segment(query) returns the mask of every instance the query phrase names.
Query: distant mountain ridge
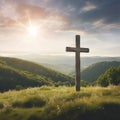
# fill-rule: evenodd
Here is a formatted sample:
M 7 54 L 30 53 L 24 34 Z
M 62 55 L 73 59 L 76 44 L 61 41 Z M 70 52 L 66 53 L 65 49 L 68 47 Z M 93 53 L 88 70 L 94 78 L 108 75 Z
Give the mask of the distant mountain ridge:
M 57 55 L 47 55 L 33 54 L 29 54 L 27 55 L 16 55 L 15 57 L 21 58 L 27 60 L 32 61 L 39 64 L 45 65 L 45 66 L 53 69 L 63 73 L 66 74 L 70 74 L 70 73 L 75 71 L 75 58 L 73 53 L 73 56 Z M 104 57 L 98 56 L 94 56 L 92 57 L 81 57 L 81 69 L 83 69 L 91 65 L 99 62 L 108 61 L 120 61 L 120 57 Z
M 16 86 L 17 85 L 22 85 L 24 87 L 31 87 L 36 86 L 56 84 L 59 85 L 73 85 L 74 83 L 74 82 L 73 78 L 70 77 L 61 73 L 55 71 L 38 64 L 31 62 L 15 58 L 4 57 L 0 57 L 0 90 L 2 91 L 10 89 L 14 89 Z

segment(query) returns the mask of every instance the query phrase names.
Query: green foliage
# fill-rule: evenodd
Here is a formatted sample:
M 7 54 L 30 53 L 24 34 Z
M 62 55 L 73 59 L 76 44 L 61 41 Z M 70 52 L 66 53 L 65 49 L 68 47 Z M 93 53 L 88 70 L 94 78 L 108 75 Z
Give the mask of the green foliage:
M 81 83 L 80 83 L 82 87 L 85 87 L 89 85 L 89 83 L 87 81 L 81 80 Z
M 105 77 L 103 73 L 98 79 L 97 82 L 97 84 L 101 85 L 103 87 L 107 87 L 110 83 L 108 82 L 111 82 L 107 79 L 106 75 Z
M 0 104 L 0 108 L 1 110 L 4 106 L 1 102 Z
M 98 78 L 97 83 L 102 86 L 105 87 L 111 84 L 114 85 L 119 85 L 120 83 L 120 66 L 118 67 L 112 67 L 110 68 L 103 74 Z
M 23 104 L 23 107 L 41 107 L 45 105 L 46 103 L 47 102 L 43 99 L 38 97 L 35 97 L 27 99 Z
M 88 67 L 83 70 L 82 69 L 81 75 L 81 79 L 86 81 L 89 82 L 93 82 L 97 80 L 99 76 L 105 72 L 107 70 L 112 67 L 115 67 L 120 66 L 120 62 L 116 61 L 111 61 L 113 62 L 102 62 L 94 64 Z
M 6 91 L 11 89 L 15 89 L 18 90 L 23 88 L 34 87 L 45 85 L 55 85 L 59 86 L 61 85 L 65 85 L 69 86 L 74 85 L 74 79 L 68 76 L 52 70 L 37 64 L 30 62 L 18 59 L 12 58 L 8 58 L 0 57 L 0 91 Z
M 16 85 L 15 89 L 19 91 L 20 90 L 24 89 L 25 88 L 21 85 Z
M 43 99 L 39 97 L 32 97 L 30 98 L 25 99 L 27 100 L 21 101 L 16 101 L 13 103 L 12 104 L 13 107 L 19 107 L 28 108 L 37 107 L 41 107 L 45 105 L 46 104 L 46 100 Z
M 19 85 L 25 87 L 23 88 L 32 87 L 38 86 L 45 85 L 43 84 L 49 85 L 49 81 L 46 81 L 44 77 L 38 76 L 40 77 L 36 76 L 35 76 L 31 73 L 23 71 L 18 70 L 5 65 L 1 65 L 0 63 L 0 91 L 5 91 L 11 89 L 16 89 L 16 86 Z
M 29 120 L 40 120 L 39 116 L 35 115 L 31 115 L 28 119 Z
M 0 58 L 1 60 L 5 62 L 5 64 L 12 67 L 20 70 L 27 71 L 34 74 L 34 75 L 38 75 L 45 76 L 47 78 L 49 78 L 56 82 L 59 81 L 63 81 L 61 82 L 68 81 L 69 81 L 70 84 L 73 84 L 73 79 L 70 77 L 55 71 L 45 67 L 41 65 L 36 64 L 32 62 L 27 61 L 19 59 L 11 58 Z
M 82 87 L 80 92 L 75 92 L 75 88 L 73 87 L 51 87 L 43 86 L 39 88 L 34 88 L 18 91 L 11 91 L 3 93 L 0 94 L 0 103 L 2 103 L 5 105 L 0 112 L 0 120 L 8 120 L 6 119 L 13 120 L 63 120 L 80 120 L 78 119 L 86 120 L 90 119 L 95 120 L 109 120 L 111 119 L 120 120 L 119 112 L 117 111 L 120 111 L 120 99 L 119 101 L 120 95 L 120 86 L 110 86 L 105 88 L 99 87 L 86 87 L 84 88 Z

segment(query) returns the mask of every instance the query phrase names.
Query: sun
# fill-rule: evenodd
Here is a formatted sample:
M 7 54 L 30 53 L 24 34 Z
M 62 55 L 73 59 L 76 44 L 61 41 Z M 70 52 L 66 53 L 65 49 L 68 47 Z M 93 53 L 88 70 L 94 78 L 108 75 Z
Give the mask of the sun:
M 34 37 L 36 37 L 38 34 L 38 27 L 37 26 L 33 24 L 29 24 L 27 27 L 27 30 L 30 35 Z

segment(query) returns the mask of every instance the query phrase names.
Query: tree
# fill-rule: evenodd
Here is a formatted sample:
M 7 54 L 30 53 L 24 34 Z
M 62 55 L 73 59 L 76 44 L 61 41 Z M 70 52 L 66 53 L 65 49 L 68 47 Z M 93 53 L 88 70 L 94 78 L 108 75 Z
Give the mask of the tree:
M 110 84 L 115 85 L 119 85 L 120 83 L 120 66 L 118 67 L 112 67 L 110 68 L 103 74 L 97 79 L 97 83 L 102 86 L 105 87 L 109 85 Z
M 24 89 L 25 88 L 21 85 L 16 85 L 16 88 L 15 89 L 19 91 L 20 90 Z

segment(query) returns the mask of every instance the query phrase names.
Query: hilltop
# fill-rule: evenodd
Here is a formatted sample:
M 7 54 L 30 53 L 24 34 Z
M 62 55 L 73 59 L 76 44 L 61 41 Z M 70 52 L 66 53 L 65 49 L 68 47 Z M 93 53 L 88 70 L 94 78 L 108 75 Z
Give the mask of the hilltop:
M 20 85 L 26 88 L 27 87 L 39 86 L 46 85 L 73 85 L 74 83 L 74 82 L 73 78 L 48 68 L 41 65 L 39 65 L 35 63 L 24 60 L 19 59 L 15 58 L 4 57 L 0 57 L 0 91 L 3 91 L 11 89 L 16 89 L 14 88 L 18 85 Z

